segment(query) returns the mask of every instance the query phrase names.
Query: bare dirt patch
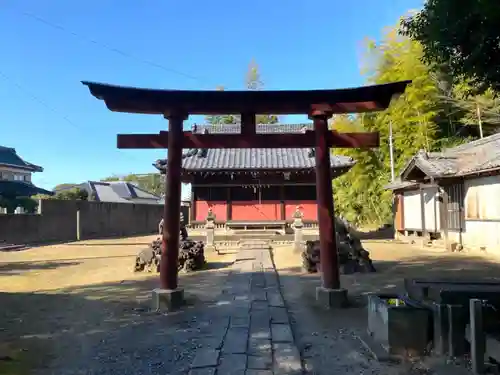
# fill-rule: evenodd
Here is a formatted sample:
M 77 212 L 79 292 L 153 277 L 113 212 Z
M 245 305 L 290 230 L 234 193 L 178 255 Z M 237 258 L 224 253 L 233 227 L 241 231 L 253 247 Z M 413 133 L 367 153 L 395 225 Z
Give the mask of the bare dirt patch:
M 368 274 L 341 275 L 341 285 L 349 290 L 350 295 L 357 296 L 372 292 L 402 292 L 404 278 L 420 278 L 429 277 L 470 279 L 477 278 L 500 279 L 500 261 L 498 257 L 486 254 L 462 253 L 451 253 L 438 249 L 423 249 L 417 246 L 405 244 L 384 240 L 369 240 L 363 242 L 363 247 L 369 251 L 377 272 Z M 274 251 L 275 262 L 280 274 L 301 275 L 304 280 L 312 285 L 319 285 L 319 274 L 307 274 L 302 271 L 300 254 L 294 252 L 287 247 Z
M 181 317 L 167 317 L 149 312 L 149 302 L 151 290 L 158 286 L 158 274 L 132 273 L 135 254 L 158 236 L 148 236 L 120 239 L 87 241 L 39 247 L 15 252 L 0 252 L 0 344 L 0 358 L 6 356 L 8 360 L 0 360 L 0 374 L 22 375 L 33 369 L 40 374 L 62 373 L 104 373 L 111 368 L 116 369 L 124 367 L 121 373 L 158 373 L 150 370 L 151 361 L 155 363 L 159 373 L 175 373 L 183 369 L 188 360 L 196 333 L 188 315 Z M 195 306 L 201 301 L 215 300 L 225 280 L 226 269 L 231 265 L 235 254 L 218 255 L 214 253 L 207 253 L 207 270 L 181 275 L 180 282 L 185 289 L 190 306 Z M 138 358 L 136 365 L 126 366 L 120 358 L 134 356 Z
M 465 279 L 476 278 L 498 278 L 500 274 L 500 263 L 496 257 L 463 253 L 448 253 L 438 250 L 423 250 L 415 246 L 380 240 L 367 240 L 362 243 L 368 251 L 378 272 L 370 274 L 341 275 L 341 286 L 348 289 L 350 300 L 355 303 L 353 307 L 346 309 L 329 311 L 317 305 L 315 298 L 315 288 L 321 284 L 320 274 L 308 274 L 302 271 L 300 254 L 295 252 L 290 248 L 283 247 L 274 250 L 274 260 L 279 273 L 284 295 L 293 319 L 294 332 L 306 366 L 310 373 L 321 374 L 386 374 L 390 375 L 427 373 L 427 369 L 434 366 L 426 362 L 408 363 L 401 365 L 389 365 L 374 361 L 366 351 L 357 337 L 365 332 L 367 323 L 366 310 L 363 305 L 365 295 L 371 292 L 400 293 L 404 291 L 403 278 L 420 278 L 431 277 Z

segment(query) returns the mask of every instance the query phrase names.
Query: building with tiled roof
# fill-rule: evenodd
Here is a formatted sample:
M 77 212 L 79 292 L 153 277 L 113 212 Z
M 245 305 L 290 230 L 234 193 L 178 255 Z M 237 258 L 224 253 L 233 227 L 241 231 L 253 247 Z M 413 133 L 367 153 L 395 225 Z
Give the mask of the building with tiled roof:
M 87 191 L 92 200 L 100 202 L 123 203 L 148 204 L 161 204 L 161 197 L 145 190 L 130 182 L 124 181 L 87 181 L 80 184 L 71 185 L 57 191 L 69 190 L 77 188 Z
M 217 220 L 222 222 L 247 221 L 284 221 L 291 220 L 294 211 L 299 205 L 306 220 L 317 221 L 317 213 L 315 178 L 315 159 L 314 150 L 302 148 L 226 148 L 222 149 L 200 149 L 188 150 L 183 154 L 182 169 L 182 181 L 191 184 L 191 221 L 204 221 L 209 208 L 216 214 Z M 257 124 L 256 133 L 279 133 L 302 132 L 312 129 L 312 124 Z M 199 125 L 193 127 L 193 131 L 199 133 L 215 133 L 236 134 L 240 132 L 240 124 Z M 350 157 L 337 155 L 331 155 L 332 177 L 336 177 L 348 171 L 356 163 Z M 166 160 L 159 160 L 154 164 L 163 174 L 166 170 Z
M 395 227 L 398 234 L 405 234 L 429 235 L 435 238 L 441 238 L 450 245 L 455 242 L 460 246 L 472 248 L 494 249 L 500 252 L 500 133 L 439 152 L 428 152 L 421 150 L 410 159 L 402 170 L 397 181 L 386 186 L 395 192 Z
M 27 162 L 18 155 L 15 149 L 10 147 L 0 146 L 0 195 L 11 197 L 28 197 L 39 193 L 46 194 L 51 194 L 51 192 L 38 188 L 32 184 L 32 173 L 37 172 L 42 172 L 43 168 L 37 165 Z

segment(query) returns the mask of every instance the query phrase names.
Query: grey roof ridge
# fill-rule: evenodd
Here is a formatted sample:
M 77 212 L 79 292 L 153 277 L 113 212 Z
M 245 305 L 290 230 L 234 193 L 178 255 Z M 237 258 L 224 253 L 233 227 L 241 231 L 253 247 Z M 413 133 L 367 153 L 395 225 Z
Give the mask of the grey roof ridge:
M 86 184 L 88 185 L 90 190 L 91 190 L 91 194 L 89 195 L 93 195 L 95 200 L 99 202 L 102 200 L 100 198 L 98 192 L 94 185 L 95 182 L 90 180 L 81 184 Z
M 111 181 L 99 181 L 93 180 L 89 180 L 86 182 L 93 184 L 105 185 L 109 185 Z
M 331 168 L 334 169 L 351 168 L 358 162 L 351 157 L 343 155 L 331 155 L 334 157 L 342 157 L 346 159 L 346 162 L 340 166 L 336 166 L 331 164 Z M 158 169 L 162 175 L 167 171 L 167 158 L 163 159 L 159 159 L 154 163 L 152 163 L 152 166 Z M 280 170 L 287 171 L 289 168 L 284 168 L 280 169 L 276 168 L 258 168 L 259 171 L 267 171 L 265 170 L 273 171 Z M 207 167 L 196 169 L 188 169 L 192 171 L 211 170 L 222 170 L 218 167 L 211 168 Z M 234 169 L 226 169 L 232 172 L 237 172 L 246 171 L 253 168 L 236 168 Z M 309 168 L 295 168 L 298 169 L 311 169 Z M 182 170 L 186 170 L 186 168 L 182 168 Z
M 151 192 L 146 190 L 130 182 L 126 182 L 129 189 L 130 189 L 130 185 L 131 185 L 136 189 L 151 195 L 159 199 L 162 198 L 156 195 Z M 139 198 L 134 190 L 133 194 L 135 198 Z M 150 199 L 150 198 L 145 198 L 139 197 L 142 199 Z
M 130 185 L 132 185 L 137 189 L 141 191 L 152 195 L 153 196 L 160 198 L 156 195 L 128 181 L 97 181 L 89 180 L 85 183 L 87 183 L 92 187 L 93 191 L 97 193 L 96 189 L 93 185 L 95 184 L 105 186 L 109 186 L 113 183 L 124 183 L 129 191 L 131 192 L 131 198 L 137 198 L 137 195 L 135 191 L 131 191 L 134 190 L 130 188 Z M 127 199 L 122 197 L 121 197 L 123 199 Z M 143 199 L 147 199 L 149 198 L 145 198 Z
M 453 147 L 454 148 L 445 149 L 444 152 L 460 153 L 461 151 L 465 151 L 472 148 L 486 144 L 487 144 L 491 142 L 500 141 L 500 132 L 495 134 L 485 137 L 460 145 Z
M 32 163 L 26 161 L 17 153 L 16 149 L 12 147 L 2 146 L 0 144 L 0 150 L 4 150 L 10 152 L 14 154 L 25 164 L 24 166 L 16 165 L 17 164 L 1 163 L 0 161 L 0 165 L 3 165 L 16 168 L 24 168 L 30 170 L 34 172 L 43 172 L 43 168 L 42 167 Z
M 123 181 L 125 184 L 127 188 L 130 193 L 132 199 L 135 198 L 137 198 L 137 194 L 134 188 L 137 187 L 134 184 L 130 183 L 127 181 Z

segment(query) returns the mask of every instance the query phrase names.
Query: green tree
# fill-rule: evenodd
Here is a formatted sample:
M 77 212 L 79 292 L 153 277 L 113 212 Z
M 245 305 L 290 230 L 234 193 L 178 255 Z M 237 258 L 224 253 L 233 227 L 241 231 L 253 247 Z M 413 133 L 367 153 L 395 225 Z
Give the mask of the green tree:
M 253 91 L 258 91 L 264 89 L 264 84 L 261 78 L 259 69 L 257 65 L 253 59 L 249 65 L 247 72 L 245 83 L 248 90 Z M 205 121 L 210 125 L 221 124 L 238 124 L 242 121 L 239 115 L 210 115 L 205 117 Z M 275 124 L 279 122 L 279 117 L 275 115 L 256 114 L 256 124 Z M 223 91 L 225 87 L 221 86 L 217 86 L 216 90 Z
M 394 142 L 394 153 L 397 167 L 402 167 L 410 157 L 421 148 L 431 152 L 435 147 L 435 140 L 446 133 L 439 125 L 437 121 L 442 114 L 442 100 L 436 80 L 433 78 L 430 66 L 424 63 L 421 59 L 423 52 L 420 44 L 398 34 L 396 29 L 390 29 L 380 43 L 369 42 L 366 57 L 367 61 L 368 79 L 370 83 L 385 83 L 409 79 L 413 81 L 401 97 L 393 100 L 388 110 L 368 116 L 373 124 L 371 126 L 381 134 L 381 148 L 384 158 L 388 158 L 388 144 L 389 126 L 392 122 Z
M 88 200 L 89 195 L 87 191 L 83 189 L 77 188 L 73 188 L 66 190 L 60 191 L 56 193 L 54 198 L 56 199 L 65 200 Z
M 133 183 L 140 188 L 158 196 L 160 196 L 164 193 L 165 189 L 164 181 L 159 173 L 150 173 L 152 174 L 138 175 L 130 175 L 125 177 L 126 181 Z
M 480 94 L 476 94 L 469 81 L 465 80 L 454 87 L 451 99 L 455 106 L 463 111 L 460 121 L 465 124 L 479 124 L 500 125 L 500 98 L 498 98 L 497 93 L 490 88 Z
M 475 0 L 458 2 L 447 0 L 427 0 L 422 10 L 402 20 L 400 29 L 401 33 L 421 43 L 423 47 L 423 60 L 429 64 L 445 64 L 449 66 L 453 76 L 458 78 L 464 76 L 470 79 L 476 84 L 486 88 L 492 86 L 497 92 L 500 88 L 500 71 L 499 66 L 500 52 L 500 8 L 498 0 Z
M 7 214 L 14 214 L 16 209 L 19 205 L 19 202 L 17 198 L 13 197 L 1 196 L 0 194 L 0 207 L 6 209 Z
M 394 99 L 386 111 L 353 116 L 336 116 L 331 123 L 332 128 L 342 131 L 377 131 L 380 135 L 380 148 L 371 150 L 349 149 L 336 149 L 335 153 L 352 157 L 357 163 L 348 173 L 334 180 L 334 188 L 336 211 L 357 224 L 372 223 L 380 224 L 390 222 L 392 215 L 392 193 L 383 188 L 391 180 L 389 143 L 389 129 L 391 124 L 393 129 L 393 147 L 395 168 L 396 174 L 420 148 L 431 152 L 440 149 L 444 144 L 460 143 L 461 139 L 454 138 L 450 135 L 449 116 L 442 93 L 448 88 L 440 87 L 440 83 L 447 82 L 446 77 L 437 78 L 431 66 L 422 61 L 423 49 L 419 43 L 398 34 L 397 29 L 393 28 L 388 31 L 380 42 L 368 41 L 364 62 L 368 83 L 379 84 L 410 79 L 412 83 L 403 95 Z
M 248 90 L 253 91 L 258 91 L 264 89 L 264 84 L 261 78 L 260 72 L 258 66 L 254 60 L 252 60 L 248 68 L 246 79 L 246 85 Z M 279 122 L 279 117 L 275 115 L 271 115 L 258 114 L 256 117 L 256 124 L 275 124 Z
M 27 197 L 17 198 L 18 204 L 18 206 L 23 208 L 24 209 L 26 213 L 30 213 L 31 214 L 35 213 L 38 205 L 38 203 L 35 199 Z
M 71 188 L 77 185 L 78 184 L 67 183 L 63 183 L 55 186 L 53 190 L 56 191 L 64 189 Z
M 106 182 L 110 182 L 119 181 L 123 178 L 119 176 L 109 176 L 111 177 L 107 177 L 101 180 L 101 181 Z
M 43 199 L 41 200 L 50 199 L 55 199 L 55 196 L 48 195 L 42 194 L 37 194 L 31 197 L 31 198 L 35 200 L 38 200 Z

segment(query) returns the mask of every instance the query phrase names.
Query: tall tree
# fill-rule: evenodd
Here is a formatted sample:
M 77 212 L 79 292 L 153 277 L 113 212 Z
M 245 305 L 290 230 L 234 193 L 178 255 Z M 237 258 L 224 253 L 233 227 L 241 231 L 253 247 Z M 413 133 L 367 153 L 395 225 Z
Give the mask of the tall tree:
M 66 183 L 61 183 L 63 184 L 59 184 L 54 187 L 53 190 L 56 191 L 64 189 L 71 188 L 77 185 L 78 184 Z
M 261 78 L 259 68 L 255 61 L 256 60 L 252 60 L 248 68 L 246 79 L 246 85 L 248 90 L 253 91 L 258 91 L 264 89 L 264 84 Z M 268 115 L 258 114 L 256 117 L 256 123 L 265 124 L 275 124 L 279 122 L 278 116 L 274 115 Z
M 261 90 L 265 87 L 261 78 L 259 69 L 257 64 L 252 60 L 248 68 L 246 76 L 246 88 L 251 91 L 256 91 Z M 218 124 L 239 124 L 241 120 L 239 115 L 210 115 L 205 117 L 206 122 L 211 125 Z M 274 124 L 279 122 L 279 117 L 274 115 L 270 115 L 256 114 L 256 123 L 265 124 Z M 216 90 L 224 91 L 224 86 L 218 86 Z
M 447 0 L 427 0 L 421 11 L 404 19 L 401 24 L 400 32 L 421 43 L 423 47 L 423 59 L 430 64 L 446 64 L 450 66 L 453 76 L 458 78 L 464 76 L 470 79 L 476 84 L 485 87 L 493 87 L 496 91 L 500 91 L 500 27 L 500 6 L 498 0 L 474 0 L 458 2 Z
M 495 91 L 490 88 L 480 94 L 474 94 L 474 90 L 469 82 L 465 79 L 464 81 L 454 86 L 451 97 L 451 100 L 455 106 L 463 111 L 463 117 L 460 119 L 462 123 L 469 124 L 475 124 L 482 125 L 486 124 L 493 125 L 500 125 L 500 99 Z
M 382 223 L 390 221 L 392 213 L 391 205 L 392 193 L 383 188 L 391 180 L 389 142 L 389 126 L 393 127 L 393 147 L 396 174 L 416 152 L 421 149 L 432 151 L 440 148 L 449 135 L 447 131 L 447 114 L 444 110 L 442 94 L 438 80 L 429 65 L 422 61 L 422 47 L 419 43 L 398 34 L 397 28 L 393 28 L 387 32 L 380 42 L 369 41 L 365 57 L 365 70 L 369 83 L 383 83 L 411 79 L 412 83 L 400 97 L 393 100 L 390 107 L 386 111 L 354 116 L 337 116 L 332 122 L 331 126 L 336 129 L 346 131 L 378 131 L 380 135 L 380 148 L 374 150 L 338 149 L 334 152 L 352 157 L 357 163 L 347 174 L 334 180 L 336 209 L 349 220 L 359 223 Z
M 55 194 L 54 199 L 67 200 L 87 200 L 89 199 L 89 195 L 87 191 L 79 188 L 74 188 L 66 190 L 60 191 Z

